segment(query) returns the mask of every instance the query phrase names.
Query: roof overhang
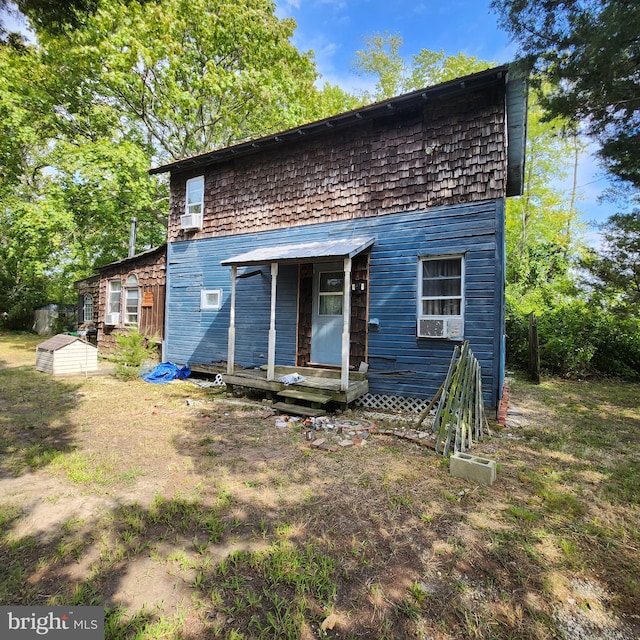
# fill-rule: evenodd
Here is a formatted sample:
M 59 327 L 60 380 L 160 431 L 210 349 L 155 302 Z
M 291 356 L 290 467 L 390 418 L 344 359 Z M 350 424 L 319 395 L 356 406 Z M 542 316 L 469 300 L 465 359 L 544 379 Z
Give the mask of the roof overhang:
M 449 98 L 504 83 L 509 75 L 510 65 L 502 65 L 405 94 L 281 132 L 247 141 L 199 155 L 175 161 L 149 170 L 149 174 L 173 173 L 193 170 L 244 156 L 278 148 L 284 145 L 299 142 L 302 138 L 326 134 L 339 128 L 358 126 L 368 119 L 388 115 L 406 109 L 414 108 L 418 105 L 426 105 L 432 100 Z
M 131 256 L 126 257 L 116 261 L 97 267 L 96 270 L 101 273 L 105 270 L 131 262 L 150 256 L 155 253 L 161 253 L 166 250 L 166 243 Z
M 354 257 L 374 244 L 375 238 L 361 238 L 342 239 L 308 243 L 264 247 L 231 257 L 222 261 L 222 265 L 240 266 L 257 265 L 276 263 L 323 262 Z
M 528 90 L 526 77 L 519 75 L 515 70 L 509 73 L 506 88 L 507 147 L 507 175 L 506 196 L 516 196 L 522 194 L 524 185 L 525 151 L 527 127 Z

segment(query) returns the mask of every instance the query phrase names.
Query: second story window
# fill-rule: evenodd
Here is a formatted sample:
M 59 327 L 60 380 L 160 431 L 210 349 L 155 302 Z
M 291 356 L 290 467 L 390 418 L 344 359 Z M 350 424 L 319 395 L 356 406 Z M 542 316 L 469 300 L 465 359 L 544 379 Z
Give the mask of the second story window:
M 186 199 L 185 214 L 192 215 L 199 215 L 203 213 L 204 189 L 204 176 L 200 176 L 187 180 L 186 187 Z

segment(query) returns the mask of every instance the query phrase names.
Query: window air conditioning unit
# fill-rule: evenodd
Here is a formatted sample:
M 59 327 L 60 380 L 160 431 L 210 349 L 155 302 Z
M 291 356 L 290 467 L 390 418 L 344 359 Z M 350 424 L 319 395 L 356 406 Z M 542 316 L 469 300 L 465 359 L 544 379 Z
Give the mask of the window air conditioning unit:
M 108 313 L 110 314 L 106 314 L 105 321 L 105 325 L 112 326 L 118 325 L 120 320 L 120 314 L 118 313 Z
M 420 318 L 418 321 L 418 337 L 429 338 L 461 339 L 463 330 L 463 320 L 460 318 Z
M 187 214 L 181 215 L 180 220 L 180 228 L 184 230 L 193 229 L 198 229 L 202 228 L 202 213 L 197 214 L 191 213 L 193 214 Z

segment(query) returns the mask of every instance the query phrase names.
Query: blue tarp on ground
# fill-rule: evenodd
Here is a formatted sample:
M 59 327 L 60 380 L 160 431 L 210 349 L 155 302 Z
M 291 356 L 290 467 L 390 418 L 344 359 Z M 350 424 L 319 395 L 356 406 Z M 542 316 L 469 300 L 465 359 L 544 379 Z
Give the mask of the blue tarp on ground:
M 190 376 L 191 372 L 188 365 L 180 366 L 170 362 L 163 362 L 156 366 L 149 372 L 141 374 L 141 377 L 148 382 L 158 384 L 165 384 L 173 380 L 178 379 L 183 380 Z

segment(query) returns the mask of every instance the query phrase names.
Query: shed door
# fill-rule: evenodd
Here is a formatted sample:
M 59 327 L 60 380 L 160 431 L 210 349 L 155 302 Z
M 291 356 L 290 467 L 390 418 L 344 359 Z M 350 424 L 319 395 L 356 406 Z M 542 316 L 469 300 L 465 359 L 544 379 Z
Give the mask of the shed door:
M 311 357 L 312 363 L 335 365 L 341 365 L 341 347 L 343 322 L 344 268 L 342 263 L 323 264 L 314 265 L 312 323 Z

